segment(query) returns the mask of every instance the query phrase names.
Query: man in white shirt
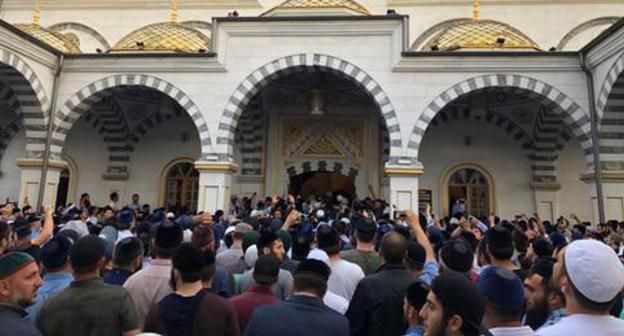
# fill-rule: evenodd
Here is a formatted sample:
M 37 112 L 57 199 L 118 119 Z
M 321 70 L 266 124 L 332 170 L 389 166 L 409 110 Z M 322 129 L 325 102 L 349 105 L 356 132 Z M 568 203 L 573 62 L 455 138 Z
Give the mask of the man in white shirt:
M 609 315 L 610 310 L 617 299 L 617 295 L 624 287 L 624 267 L 612 248 L 598 241 L 592 240 L 580 240 L 573 242 L 559 252 L 554 271 L 554 280 L 565 296 L 567 316 L 553 326 L 541 329 L 535 334 L 541 336 L 578 335 L 624 336 L 624 322 Z
M 512 271 L 500 266 L 491 266 L 484 270 L 481 274 L 477 285 L 483 294 L 486 302 L 486 308 L 483 320 L 483 324 L 488 328 L 490 333 L 495 336 L 533 336 L 534 333 L 530 326 L 522 326 L 521 322 L 525 306 L 525 301 L 523 284 L 519 277 Z
M 323 298 L 324 304 L 332 309 L 337 312 L 344 315 L 348 309 L 349 303 L 346 299 L 341 296 L 335 294 L 328 290 L 327 290 Z M 331 264 L 329 256 L 324 251 L 319 249 L 314 249 L 308 254 L 307 259 L 315 259 L 324 262 L 331 270 Z M 331 271 L 330 276 L 331 278 Z
M 329 225 L 323 224 L 318 226 L 316 236 L 317 247 L 326 252 L 330 259 L 331 274 L 329 278 L 327 290 L 340 296 L 350 301 L 354 293 L 358 283 L 365 275 L 361 268 L 356 264 L 341 259 L 340 252 L 340 240 L 339 233 Z

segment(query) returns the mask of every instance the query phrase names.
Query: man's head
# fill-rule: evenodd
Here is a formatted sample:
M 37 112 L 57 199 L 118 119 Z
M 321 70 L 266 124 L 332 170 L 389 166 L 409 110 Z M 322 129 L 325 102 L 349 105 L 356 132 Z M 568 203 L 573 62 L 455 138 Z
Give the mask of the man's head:
M 423 320 L 423 324 L 425 329 L 424 336 L 438 336 L 442 335 L 449 336 L 461 335 L 466 336 L 476 336 L 480 334 L 480 323 L 485 310 L 485 302 L 480 292 L 470 280 L 461 274 L 453 273 L 444 273 L 433 280 L 430 291 L 427 297 L 427 302 L 420 311 L 420 316 Z
M 232 236 L 234 241 L 242 241 L 246 233 L 253 231 L 253 227 L 251 225 L 244 223 L 239 223 L 235 225 L 234 231 Z
M 384 262 L 388 264 L 402 264 L 406 254 L 407 244 L 406 240 L 403 235 L 396 232 L 388 232 L 383 236 L 381 240 L 380 255 Z
M 551 258 L 543 258 L 541 257 L 536 259 L 524 281 L 524 292 L 527 305 L 526 314 L 526 323 L 534 329 L 539 328 L 545 321 L 552 310 L 563 307 L 565 302 L 562 295 L 553 285 L 552 279 L 554 262 Z
M 96 271 L 102 268 L 104 264 L 104 258 L 105 246 L 104 242 L 100 237 L 93 235 L 88 235 L 79 239 L 73 245 L 70 252 L 70 263 L 75 274 L 80 275 Z
M 139 194 L 136 194 L 136 193 L 132 195 L 132 203 L 134 204 L 138 204 L 139 202 Z
M 211 229 L 201 225 L 194 228 L 192 233 L 191 240 L 192 244 L 197 247 L 203 250 L 215 250 L 215 238 L 214 231 Z
M 172 258 L 172 279 L 178 289 L 182 283 L 193 283 L 202 281 L 206 273 L 206 263 L 204 251 L 190 243 L 182 243 L 177 248 Z
M 327 290 L 327 284 L 331 271 L 328 265 L 321 261 L 313 259 L 305 259 L 297 267 L 294 276 L 294 292 L 303 292 L 314 295 L 320 298 L 324 296 Z
M 264 231 L 261 235 L 257 243 L 258 253 L 259 256 L 267 255 L 271 255 L 275 257 L 282 262 L 284 259 L 285 252 L 283 243 L 281 239 L 273 232 L 269 231 Z
M 128 237 L 121 240 L 116 244 L 114 253 L 113 258 L 113 262 L 115 266 L 124 268 L 130 270 L 134 272 L 141 267 L 143 259 L 143 253 L 144 251 L 142 241 L 135 237 Z
M 114 192 L 110 194 L 110 200 L 113 202 L 118 202 L 119 198 L 119 196 L 117 192 Z
M 48 273 L 53 273 L 61 271 L 69 271 L 69 257 L 73 242 L 68 238 L 62 235 L 56 235 L 41 248 L 41 255 L 42 263 Z
M 183 232 L 179 225 L 169 221 L 164 221 L 157 225 L 153 241 L 154 251 L 157 258 L 166 259 L 170 259 L 178 246 L 183 242 Z
M 484 270 L 481 274 L 477 285 L 483 294 L 486 300 L 486 308 L 484 322 L 485 326 L 489 328 L 504 326 L 509 326 L 515 324 L 520 325 L 525 306 L 525 301 L 522 281 L 514 272 L 499 266 L 490 266 Z
M 35 303 L 37 289 L 42 285 L 42 280 L 39 274 L 39 270 L 35 261 L 30 255 L 20 252 L 13 252 L 0 257 L 0 303 L 25 308 Z
M 117 226 L 119 230 L 129 230 L 134 224 L 135 218 L 135 214 L 133 210 L 128 208 L 126 208 L 119 213 L 117 217 Z
M 367 219 L 363 219 L 356 223 L 356 238 L 359 243 L 369 243 L 367 244 L 373 243 L 376 237 L 377 228 L 377 224 L 371 220 Z
M 316 238 L 318 248 L 323 250 L 330 256 L 338 254 L 340 251 L 340 238 L 338 232 L 328 224 L 322 224 L 317 227 Z
M 472 268 L 474 260 L 474 255 L 470 247 L 466 241 L 462 239 L 456 239 L 446 243 L 439 251 L 440 268 L 442 272 L 454 272 L 462 274 L 468 274 Z
M 253 273 L 253 277 L 256 282 L 261 285 L 271 286 L 277 282 L 279 273 L 280 265 L 280 261 L 275 256 L 269 255 L 263 255 L 257 259 L 255 264 Z
M 414 240 L 410 240 L 407 245 L 407 250 L 405 258 L 405 263 L 409 270 L 417 271 L 421 271 L 423 269 L 426 258 L 426 252 L 423 246 Z
M 406 291 L 406 295 L 404 301 L 403 312 L 406 322 L 410 325 L 418 324 L 420 320 L 419 313 L 423 306 L 426 302 L 429 291 L 429 286 L 425 282 L 421 280 L 417 280 L 409 285 Z
M 514 248 L 512 234 L 511 232 L 502 226 L 497 226 L 490 229 L 486 232 L 486 243 L 487 245 L 486 250 L 490 258 L 497 260 L 508 260 L 513 256 Z
M 557 261 L 554 267 L 554 281 L 565 297 L 567 308 L 580 309 L 597 314 L 607 314 L 617 298 L 617 294 L 624 288 L 624 267 L 615 253 L 609 246 L 594 240 L 576 240 L 559 251 Z

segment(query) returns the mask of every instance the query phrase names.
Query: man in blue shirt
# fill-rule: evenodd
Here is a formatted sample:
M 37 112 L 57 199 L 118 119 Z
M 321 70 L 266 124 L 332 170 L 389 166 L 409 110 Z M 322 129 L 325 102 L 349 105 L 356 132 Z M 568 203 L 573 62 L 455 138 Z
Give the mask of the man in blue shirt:
M 42 286 L 38 290 L 35 304 L 27 308 L 28 318 L 34 323 L 40 310 L 47 299 L 51 296 L 67 288 L 74 279 L 72 273 L 71 267 L 69 263 L 69 256 L 72 244 L 71 240 L 64 236 L 56 236 L 43 246 L 41 253 L 41 257 L 43 265 L 47 273 L 44 277 Z
M 117 242 L 113 259 L 113 269 L 106 273 L 103 278 L 103 282 L 114 285 L 122 286 L 129 277 L 141 268 L 143 261 L 144 248 L 142 243 L 137 237 L 127 237 Z

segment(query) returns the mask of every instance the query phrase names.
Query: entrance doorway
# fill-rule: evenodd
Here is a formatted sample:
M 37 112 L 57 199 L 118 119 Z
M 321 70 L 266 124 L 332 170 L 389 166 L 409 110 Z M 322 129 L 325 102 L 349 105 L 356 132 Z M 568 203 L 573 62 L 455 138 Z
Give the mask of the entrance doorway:
M 354 181 L 350 177 L 334 172 L 324 172 L 318 171 L 316 172 L 310 172 L 297 175 L 290 178 L 289 193 L 299 196 L 305 199 L 309 199 L 310 197 L 323 196 L 328 194 L 337 195 L 342 195 L 351 201 L 357 197 Z
M 59 182 L 57 190 L 55 210 L 60 206 L 64 206 L 67 205 L 68 197 L 69 193 L 70 179 L 70 173 L 69 169 L 63 169 L 60 175 Z
M 446 182 L 447 195 L 448 215 L 451 216 L 458 212 L 465 212 L 476 217 L 482 218 L 487 217 L 492 209 L 491 204 L 491 184 L 487 174 L 473 167 L 460 167 L 451 171 Z
M 193 163 L 189 162 L 180 162 L 171 166 L 166 174 L 165 193 L 165 206 L 177 213 L 190 211 L 195 212 L 197 208 L 199 184 L 199 173 L 195 168 Z

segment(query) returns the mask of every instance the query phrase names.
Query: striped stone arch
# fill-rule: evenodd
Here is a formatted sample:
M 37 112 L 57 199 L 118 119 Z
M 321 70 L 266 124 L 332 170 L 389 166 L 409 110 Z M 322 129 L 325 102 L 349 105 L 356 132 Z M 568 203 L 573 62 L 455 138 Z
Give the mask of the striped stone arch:
M 30 66 L 26 63 L 17 55 L 7 50 L 0 50 L 0 81 L 7 85 L 14 94 L 19 107 L 26 138 L 26 156 L 29 158 L 41 158 L 45 150 L 47 117 L 50 106 L 48 98 L 44 88 L 37 76 Z
M 318 159 L 320 160 L 312 160 L 300 162 L 286 167 L 286 172 L 289 177 L 290 178 L 297 175 L 310 172 L 327 172 L 338 173 L 347 176 L 355 181 L 359 173 L 359 168 L 354 166 L 349 163 L 344 161 Z
M 99 102 L 106 95 L 107 90 L 125 86 L 141 86 L 153 89 L 162 93 L 168 96 L 177 102 L 190 116 L 197 128 L 202 148 L 202 159 L 207 159 L 207 157 L 212 151 L 210 136 L 207 124 L 200 110 L 190 98 L 182 91 L 170 83 L 157 77 L 141 74 L 124 74 L 107 77 L 94 82 L 84 87 L 69 98 L 63 106 L 58 110 L 55 122 L 51 147 L 51 156 L 56 159 L 60 158 L 68 132 L 83 114 L 87 113 L 95 103 Z
M 597 104 L 598 124 L 600 147 L 600 165 L 603 170 L 620 171 L 624 171 L 624 53 L 622 53 L 611 68 L 606 77 L 599 95 Z
M 400 127 L 395 110 L 388 96 L 374 79 L 362 69 L 351 63 L 342 59 L 324 54 L 310 53 L 306 54 L 298 54 L 287 56 L 277 59 L 262 66 L 245 78 L 228 100 L 221 117 L 217 132 L 216 148 L 218 156 L 225 160 L 232 158 L 235 139 L 235 133 L 239 120 L 249 103 L 258 92 L 276 78 L 293 73 L 309 70 L 316 71 L 327 71 L 347 78 L 358 84 L 371 98 L 375 102 L 386 125 L 390 140 L 390 161 L 397 161 L 401 159 L 402 143 Z
M 588 115 L 579 105 L 566 95 L 557 89 L 539 80 L 524 76 L 508 74 L 491 74 L 471 78 L 453 86 L 436 97 L 424 110 L 415 124 L 409 140 L 407 152 L 408 156 L 418 158 L 419 148 L 426 130 L 436 116 L 447 104 L 464 95 L 490 88 L 501 88 L 509 90 L 517 94 L 523 94 L 533 98 L 539 99 L 541 104 L 554 115 L 559 116 L 563 123 L 568 126 L 573 136 L 577 138 L 584 151 L 586 164 L 589 169 L 593 169 L 593 158 L 592 143 L 590 133 L 590 121 Z M 554 166 L 553 158 L 557 155 L 541 155 L 555 150 L 550 149 L 546 150 L 537 150 L 532 165 L 537 166 Z M 544 143 L 551 139 L 542 139 L 538 136 L 535 141 Z M 554 174 L 554 167 L 546 169 Z M 536 143 L 538 149 L 540 144 Z

